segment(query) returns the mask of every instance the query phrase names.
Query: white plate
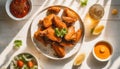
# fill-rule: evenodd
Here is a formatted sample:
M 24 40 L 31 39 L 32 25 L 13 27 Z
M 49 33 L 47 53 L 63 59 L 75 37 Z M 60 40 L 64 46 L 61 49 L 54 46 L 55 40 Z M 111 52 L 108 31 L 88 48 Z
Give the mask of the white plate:
M 80 27 L 82 30 L 82 36 L 80 40 L 75 46 L 67 48 L 68 47 L 65 48 L 66 52 L 66 54 L 63 58 L 59 58 L 55 56 L 54 55 L 54 50 L 50 47 L 52 46 L 45 46 L 41 43 L 34 39 L 34 33 L 38 30 L 38 26 L 39 20 L 43 20 L 43 19 L 47 14 L 47 9 L 50 7 L 46 7 L 48 8 L 43 9 L 40 13 L 33 21 L 31 25 L 31 37 L 32 41 L 38 50 L 39 51 L 44 55 L 49 58 L 52 59 L 58 60 L 65 59 L 70 57 L 76 53 L 77 53 L 77 52 L 80 48 L 83 41 L 84 35 L 84 28 L 83 21 L 82 23 L 80 16 L 79 19 L 80 20 L 76 21 L 77 22 L 73 25 L 75 26 L 75 30 L 79 29 Z M 68 7 L 57 5 L 54 6 L 58 6 L 62 8 L 58 15 L 59 16 L 61 16 L 62 13 L 64 8 L 68 8 Z M 77 13 L 76 14 L 79 16 Z

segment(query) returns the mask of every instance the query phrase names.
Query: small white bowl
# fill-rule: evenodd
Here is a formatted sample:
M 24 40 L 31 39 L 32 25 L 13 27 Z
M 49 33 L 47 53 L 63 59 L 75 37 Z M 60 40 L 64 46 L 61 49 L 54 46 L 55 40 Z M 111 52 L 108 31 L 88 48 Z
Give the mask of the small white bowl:
M 99 61 L 105 62 L 106 61 L 110 60 L 113 54 L 113 48 L 111 44 L 108 42 L 103 40 L 98 42 L 94 45 L 92 52 L 93 56 Z M 111 54 L 108 58 L 102 59 L 97 56 L 96 55 L 94 51 L 95 46 L 99 43 L 101 43 L 102 42 L 108 44 L 111 51 Z
M 14 58 L 20 55 L 25 54 L 30 55 L 35 59 L 33 59 L 37 65 L 38 67 L 38 69 L 40 68 L 41 69 L 41 67 L 39 65 L 38 59 L 36 58 L 37 57 L 32 54 L 27 52 L 23 52 L 21 53 L 20 53 L 12 58 L 12 61 L 16 59 L 14 59 Z M 10 65 L 10 69 L 15 69 L 12 67 L 14 67 L 11 61 Z M 14 61 L 14 62 L 15 62 L 16 61 Z
M 6 11 L 6 12 L 11 19 L 18 21 L 26 19 L 29 17 L 32 9 L 32 2 L 33 1 L 29 0 L 28 1 L 30 5 L 30 9 L 28 13 L 23 17 L 22 18 L 18 18 L 14 16 L 13 15 L 10 11 L 10 5 L 13 0 L 7 0 L 6 3 L 5 7 Z

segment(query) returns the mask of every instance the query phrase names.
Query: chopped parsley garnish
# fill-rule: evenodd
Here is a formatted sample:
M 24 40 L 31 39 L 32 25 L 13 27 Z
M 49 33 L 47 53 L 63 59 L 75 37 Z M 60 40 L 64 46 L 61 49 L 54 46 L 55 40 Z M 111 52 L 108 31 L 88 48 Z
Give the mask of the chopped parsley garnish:
M 92 34 L 95 28 L 92 28 L 91 30 L 91 34 Z
M 14 43 L 14 48 L 18 48 L 22 46 L 22 40 L 15 40 Z
M 55 33 L 57 36 L 62 38 L 66 33 L 67 35 L 67 29 L 63 28 L 64 29 L 59 30 L 59 28 L 55 28 Z
M 88 1 L 89 0 L 80 0 L 81 7 L 82 6 L 86 6 Z

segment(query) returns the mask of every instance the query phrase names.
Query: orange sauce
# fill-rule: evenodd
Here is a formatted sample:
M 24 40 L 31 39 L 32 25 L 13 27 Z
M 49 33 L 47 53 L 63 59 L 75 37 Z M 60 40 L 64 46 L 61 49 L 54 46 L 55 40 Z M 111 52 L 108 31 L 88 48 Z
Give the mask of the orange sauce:
M 29 0 L 13 0 L 10 5 L 10 11 L 12 14 L 14 16 L 18 18 L 21 18 L 25 16 L 26 14 L 27 16 L 27 12 L 28 13 L 30 9 L 30 5 L 28 1 Z
M 112 52 L 110 45 L 108 43 L 104 42 L 100 42 L 96 44 L 94 50 L 96 56 L 102 59 L 106 59 L 107 58 L 111 55 L 111 50 Z

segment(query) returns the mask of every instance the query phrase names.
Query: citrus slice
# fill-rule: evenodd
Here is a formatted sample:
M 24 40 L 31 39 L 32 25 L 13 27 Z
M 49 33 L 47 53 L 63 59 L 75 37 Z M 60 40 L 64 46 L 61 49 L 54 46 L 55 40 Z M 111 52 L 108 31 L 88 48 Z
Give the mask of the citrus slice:
M 74 62 L 74 66 L 78 66 L 79 65 L 83 62 L 85 58 L 85 54 L 83 53 L 81 54 L 79 54 L 76 58 Z
M 93 29 L 92 29 L 91 33 L 94 35 L 99 35 L 102 31 L 104 28 L 104 26 L 103 25 L 99 25 L 97 26 Z

